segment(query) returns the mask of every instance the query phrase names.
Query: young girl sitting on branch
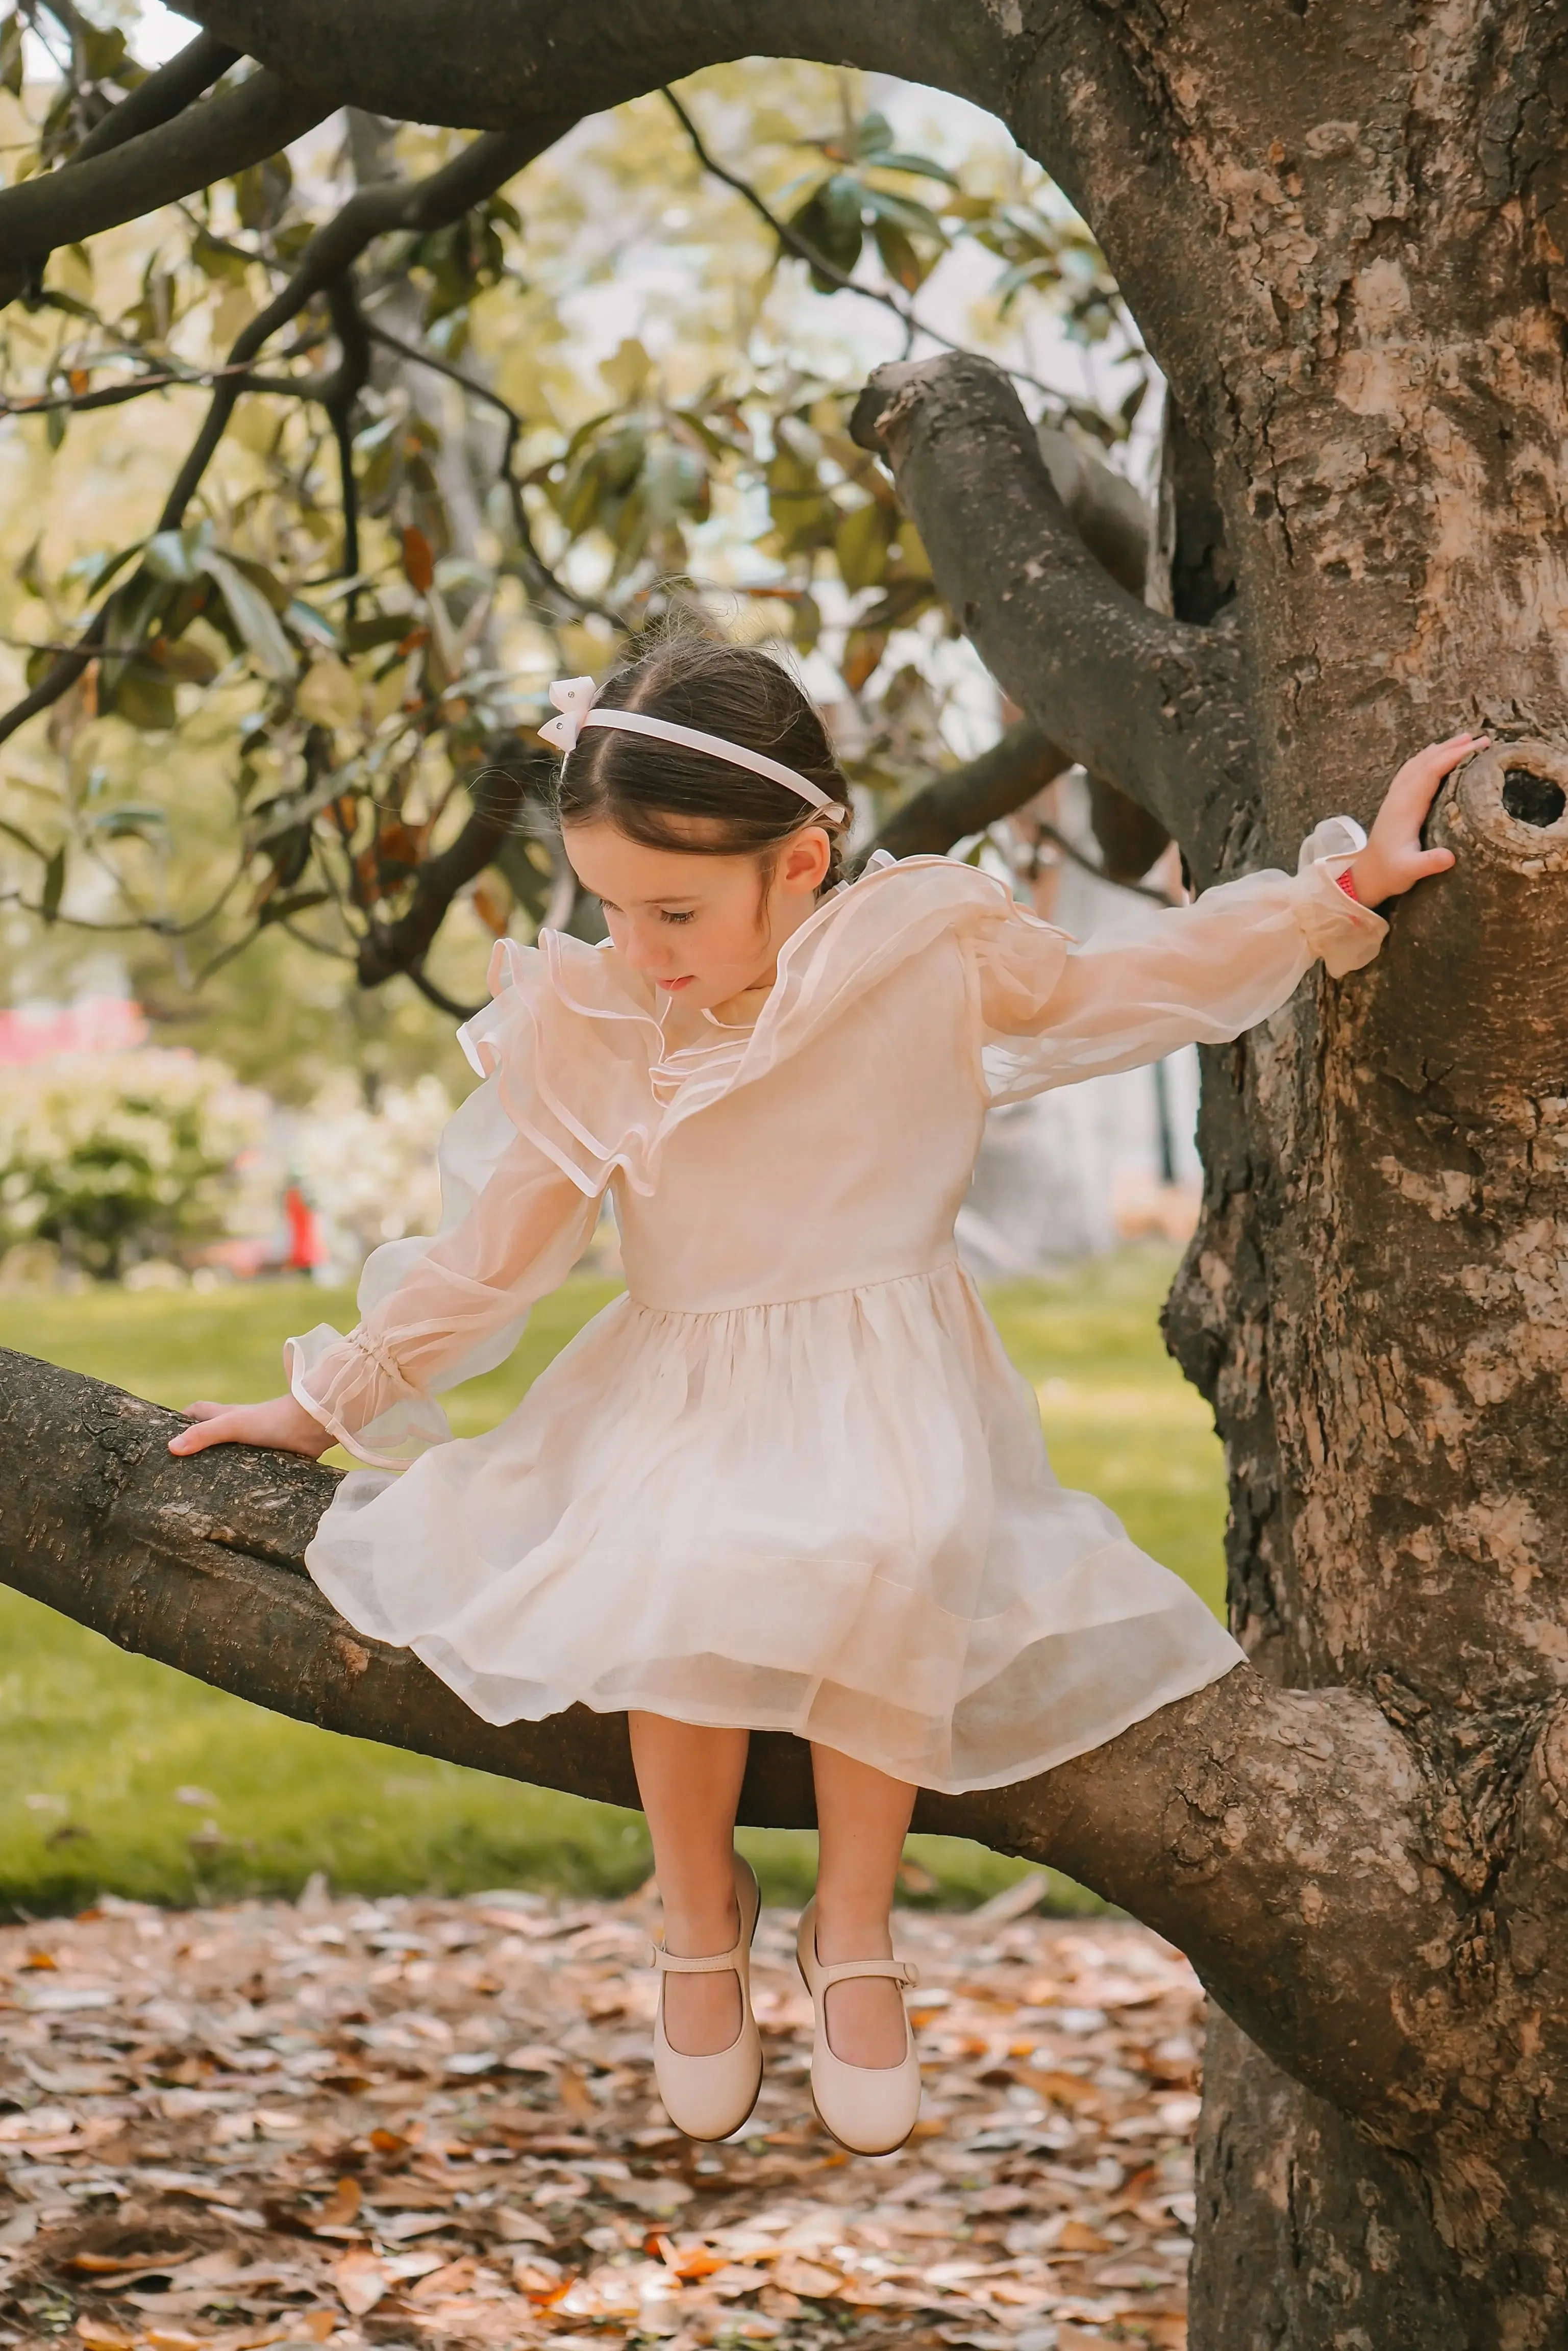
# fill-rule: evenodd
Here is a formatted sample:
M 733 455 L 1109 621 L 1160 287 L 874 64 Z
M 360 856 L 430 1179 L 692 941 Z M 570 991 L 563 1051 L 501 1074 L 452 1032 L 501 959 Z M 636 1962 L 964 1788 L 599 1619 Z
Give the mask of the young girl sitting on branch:
M 1185 1583 L 1138 1550 L 1101 1501 L 1061 1488 L 1048 1464 L 1037 1407 L 957 1262 L 953 1232 L 991 1105 L 1238 1034 L 1281 1007 L 1318 956 L 1335 976 L 1367 964 L 1385 934 L 1375 907 L 1453 862 L 1419 837 L 1439 782 L 1480 740 L 1459 736 L 1400 768 L 1367 840 L 1347 819 L 1319 826 L 1294 876 L 1261 871 L 1082 945 L 1022 909 L 991 874 L 937 857 L 883 862 L 847 886 L 839 869 L 850 798 L 821 720 L 783 666 L 760 651 L 673 641 L 614 673 L 551 688 L 565 852 L 611 933 L 601 947 L 547 931 L 535 947 L 498 944 L 489 1006 L 460 1033 L 481 1079 L 442 1139 L 443 1229 L 377 1249 L 363 1271 L 359 1327 L 288 1341 L 289 1396 L 249 1408 L 197 1403 L 173 1452 L 238 1441 L 319 1455 L 336 1440 L 375 1467 L 344 1479 L 306 1556 L 319 1587 L 356 1629 L 413 1650 L 489 1723 L 540 1719 L 576 1703 L 625 1714 L 665 1913 L 653 2061 L 670 2118 L 695 2138 L 725 2138 L 748 2118 L 762 2076 L 747 1966 L 759 1896 L 732 1835 L 750 1729 L 787 1729 L 810 1742 L 820 1832 L 819 1888 L 800 1923 L 799 1961 L 816 2009 L 812 2088 L 821 2120 L 852 2150 L 890 2152 L 915 2126 L 920 2086 L 888 1922 L 915 1790 L 977 1791 L 1042 1773 L 1231 1670 L 1242 1654 Z M 454 1442 L 434 1393 L 498 1364 L 590 1239 L 607 1190 L 621 1227 L 627 1284 L 489 1435 Z

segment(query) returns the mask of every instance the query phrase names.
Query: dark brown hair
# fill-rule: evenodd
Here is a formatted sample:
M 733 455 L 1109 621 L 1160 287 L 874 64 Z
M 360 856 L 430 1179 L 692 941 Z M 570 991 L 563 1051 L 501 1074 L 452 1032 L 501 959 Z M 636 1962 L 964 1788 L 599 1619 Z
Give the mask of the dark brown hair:
M 841 879 L 841 845 L 849 820 L 831 820 L 784 786 L 709 754 L 618 730 L 589 727 L 583 731 L 558 776 L 554 807 L 563 826 L 605 820 L 642 845 L 700 854 L 755 854 L 768 870 L 782 844 L 806 824 L 819 823 L 829 837 L 831 863 L 821 887 L 829 890 Z M 831 746 L 822 718 L 785 667 L 765 651 L 691 636 L 665 637 L 612 673 L 595 696 L 594 706 L 634 710 L 712 734 L 777 760 L 796 770 L 847 810 L 850 791 Z

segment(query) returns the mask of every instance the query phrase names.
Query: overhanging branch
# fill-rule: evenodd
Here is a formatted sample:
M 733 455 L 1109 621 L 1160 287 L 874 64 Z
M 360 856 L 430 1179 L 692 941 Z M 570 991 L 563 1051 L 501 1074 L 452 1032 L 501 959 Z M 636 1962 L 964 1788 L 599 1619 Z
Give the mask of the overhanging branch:
M 206 417 L 163 505 L 158 529 L 180 528 L 192 498 L 222 441 L 235 404 L 251 383 L 250 364 L 275 333 L 297 316 L 316 295 L 336 288 L 335 317 L 340 338 L 340 363 L 329 375 L 308 383 L 278 383 L 269 388 L 321 399 L 329 408 L 362 382 L 368 358 L 361 325 L 344 288 L 354 261 L 378 235 L 398 229 L 425 231 L 447 225 L 489 194 L 570 125 L 553 117 L 519 132 L 486 134 L 475 140 L 445 167 L 417 183 L 389 182 L 361 192 L 311 237 L 288 283 L 237 339 L 216 379 Z M 106 611 L 102 610 L 89 621 L 78 646 L 60 657 L 31 691 L 0 718 L 0 743 L 61 697 L 87 668 L 101 639 Z
M 87 135 L 69 160 L 72 165 L 83 163 L 167 122 L 196 100 L 240 58 L 241 51 L 204 31 L 120 100 Z
M 920 1799 L 915 1825 L 1058 1865 L 1179 1942 L 1225 2009 L 1289 2072 L 1394 2138 L 1422 2107 L 1420 2023 L 1460 1925 L 1422 1886 L 1422 1782 L 1401 1737 L 1370 1701 L 1346 1691 L 1282 1691 L 1242 1667 L 1193 1698 L 1168 1706 L 1096 1750 L 1035 1780 L 980 1795 Z M 623 1803 L 636 1803 L 623 1719 L 577 1708 L 538 1724 L 486 1726 L 411 1655 L 351 1631 L 302 1572 L 302 1552 L 335 1487 L 335 1474 L 298 1458 L 230 1447 L 179 1460 L 165 1450 L 178 1417 L 120 1391 L 16 1353 L 0 1353 L 0 1580 L 132 1649 L 289 1716 L 515 1778 Z M 760 1825 L 808 1825 L 812 1820 L 807 1751 L 789 1739 L 758 1735 L 743 1797 L 743 1817 Z
M 54 172 L 0 191 L 0 301 L 16 298 L 37 257 L 62 245 L 78 242 L 259 162 L 321 120 L 337 103 L 333 98 L 300 89 L 264 68 L 228 90 L 84 160 L 73 161 Z
M 957 841 L 986 828 L 1021 807 L 1072 764 L 1072 759 L 1028 719 L 1016 722 L 986 751 L 960 766 L 941 773 L 894 810 L 872 846 L 897 857 L 944 853 Z
M 1053 741 L 1155 815 L 1186 842 L 1207 831 L 1204 817 L 1217 806 L 1227 810 L 1249 789 L 1249 745 L 1239 686 L 1238 651 L 1226 631 L 1195 629 L 1154 613 L 1113 580 L 1074 529 L 1016 394 L 1000 369 L 975 356 L 955 355 L 879 369 L 857 406 L 852 430 L 858 444 L 884 456 L 925 544 L 943 595 L 998 681 Z

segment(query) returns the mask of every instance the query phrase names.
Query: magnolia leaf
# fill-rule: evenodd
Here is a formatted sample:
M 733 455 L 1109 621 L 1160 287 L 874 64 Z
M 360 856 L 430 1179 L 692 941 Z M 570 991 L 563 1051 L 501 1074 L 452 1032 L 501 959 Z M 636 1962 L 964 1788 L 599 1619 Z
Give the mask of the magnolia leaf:
M 878 222 L 885 222 L 904 229 L 908 235 L 927 237 L 944 247 L 947 242 L 946 234 L 937 215 L 927 206 L 911 198 L 867 185 L 862 192 L 864 204 Z
M 330 727 L 350 727 L 359 722 L 361 713 L 361 691 L 352 673 L 342 661 L 329 655 L 312 662 L 294 696 L 296 710 L 311 722 Z
M 859 626 L 851 630 L 847 639 L 841 671 L 852 692 L 858 694 L 869 681 L 880 664 L 887 643 L 887 631 Z
M 844 276 L 852 273 L 862 248 L 866 193 L 860 180 L 836 172 L 792 214 L 790 225 L 800 237 Z M 834 281 L 814 266 L 810 274 L 817 291 L 834 291 Z
M 894 171 L 935 181 L 955 190 L 959 185 L 956 173 L 934 159 L 917 153 L 890 149 L 864 158 L 868 164 L 879 171 Z
M 285 616 L 294 633 L 329 652 L 340 651 L 340 640 L 338 632 L 329 620 L 302 598 L 290 598 L 285 609 Z
M 203 564 L 220 590 L 230 616 L 263 674 L 278 682 L 293 679 L 297 670 L 296 655 L 269 601 L 250 578 L 225 555 L 209 549 Z
M 417 527 L 410 525 L 402 531 L 402 560 L 405 575 L 418 594 L 428 594 L 434 580 L 434 556 L 430 541 Z
M 203 685 L 210 684 L 218 672 L 218 664 L 204 646 L 186 639 L 177 641 L 168 633 L 154 641 L 150 655 L 160 672 L 172 682 Z
M 652 371 L 653 361 L 642 341 L 635 337 L 623 339 L 614 353 L 600 364 L 600 372 L 608 388 L 621 404 L 631 405 L 641 394 Z
M 189 584 L 201 577 L 207 568 L 205 559 L 213 545 L 214 534 L 211 523 L 204 520 L 184 528 L 157 532 L 145 542 L 144 559 L 148 569 L 158 578 L 173 583 Z
M 880 504 L 873 500 L 841 516 L 833 539 L 839 569 L 845 586 L 852 592 L 881 584 L 886 573 L 890 519 Z
M 48 859 L 43 878 L 39 911 L 46 925 L 52 925 L 57 919 L 63 896 L 66 877 L 67 846 L 62 843 Z
M 0 26 L 0 86 L 19 99 L 23 89 L 24 63 L 22 26 L 18 15 L 13 11 Z
M 167 837 L 170 821 L 165 811 L 154 806 L 125 804 L 107 811 L 95 820 L 92 829 L 95 833 L 109 839 L 134 837 L 148 841 Z
M 177 706 L 172 680 L 141 661 L 127 662 L 118 665 L 121 673 L 114 684 L 111 711 L 141 732 L 161 732 L 172 728 L 177 721 Z
M 874 240 L 884 268 L 891 279 L 910 294 L 918 291 L 926 272 L 912 241 L 897 222 L 878 218 L 874 227 Z
M 331 893 L 327 889 L 314 888 L 268 899 L 260 910 L 257 918 L 258 925 L 263 927 L 288 918 L 329 902 Z

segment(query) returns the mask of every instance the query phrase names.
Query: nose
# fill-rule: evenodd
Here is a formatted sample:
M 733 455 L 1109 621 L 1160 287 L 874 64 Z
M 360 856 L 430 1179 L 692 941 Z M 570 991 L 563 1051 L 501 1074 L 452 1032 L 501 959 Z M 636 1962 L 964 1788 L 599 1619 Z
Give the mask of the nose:
M 672 946 L 669 941 L 634 924 L 630 925 L 622 950 L 624 959 L 632 968 L 654 974 L 667 973 L 675 968 Z

